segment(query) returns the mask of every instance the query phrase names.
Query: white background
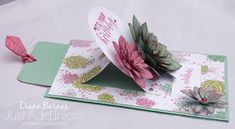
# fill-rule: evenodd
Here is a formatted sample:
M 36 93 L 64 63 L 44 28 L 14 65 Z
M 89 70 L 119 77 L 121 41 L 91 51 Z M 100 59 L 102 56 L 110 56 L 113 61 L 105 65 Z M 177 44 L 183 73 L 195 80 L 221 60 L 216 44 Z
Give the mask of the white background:
M 198 129 L 204 128 L 209 129 L 235 129 L 235 87 L 234 83 L 235 69 L 235 1 L 231 0 L 157 0 L 119 0 L 117 1 L 105 0 L 100 1 L 96 0 L 20 0 L 0 6 L 0 92 L 0 129 L 7 129 L 13 128 L 22 129 L 30 128 L 41 129 L 60 129 L 64 128 L 68 129 L 72 128 L 81 129 L 89 128 L 96 129 L 118 129 L 122 128 L 135 129 L 146 129 L 150 128 L 155 129 L 187 129 L 191 128 Z M 133 14 L 137 16 L 140 21 L 147 21 L 150 31 L 154 32 L 158 35 L 159 41 L 167 45 L 170 49 L 184 51 L 213 54 L 228 55 L 229 91 L 229 110 L 230 120 L 228 123 L 208 120 L 157 113 L 107 106 L 85 103 L 48 99 L 43 97 L 46 90 L 45 87 L 26 84 L 17 81 L 17 76 L 23 65 L 20 61 L 20 58 L 14 56 L 10 51 L 5 48 L 4 43 L 6 35 L 16 35 L 22 38 L 28 50 L 31 50 L 37 41 L 52 41 L 67 44 L 70 39 L 86 39 L 91 40 L 93 39 L 88 27 L 87 16 L 89 9 L 95 6 L 102 6 L 116 13 L 125 23 L 130 22 Z M 20 112 L 19 105 L 20 101 L 30 104 L 41 104 L 45 101 L 55 104 L 67 104 L 72 120 L 61 121 L 47 121 L 45 120 L 39 121 L 35 124 L 29 124 L 36 121 L 24 120 L 4 120 L 7 116 L 8 111 L 14 113 Z M 4 4 L 6 0 L 0 1 Z

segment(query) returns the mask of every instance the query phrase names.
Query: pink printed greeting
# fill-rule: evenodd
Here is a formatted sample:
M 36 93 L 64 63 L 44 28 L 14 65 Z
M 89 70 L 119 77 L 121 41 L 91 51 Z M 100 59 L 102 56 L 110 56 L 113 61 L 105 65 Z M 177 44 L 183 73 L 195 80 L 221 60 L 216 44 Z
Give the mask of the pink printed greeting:
M 192 75 L 193 69 L 194 68 L 188 68 L 185 73 L 181 74 L 180 73 L 181 79 L 182 81 L 183 79 L 185 86 L 184 88 L 190 88 L 189 84 L 190 86 L 190 79 Z
M 101 41 L 102 39 L 103 43 L 108 44 L 110 42 L 112 41 L 110 41 L 111 35 L 111 31 L 114 31 L 112 30 L 117 29 L 116 20 L 112 20 L 111 18 L 106 16 L 103 12 L 101 12 L 98 17 L 98 19 L 95 24 L 93 29 L 94 29 L 96 34 L 100 39 Z

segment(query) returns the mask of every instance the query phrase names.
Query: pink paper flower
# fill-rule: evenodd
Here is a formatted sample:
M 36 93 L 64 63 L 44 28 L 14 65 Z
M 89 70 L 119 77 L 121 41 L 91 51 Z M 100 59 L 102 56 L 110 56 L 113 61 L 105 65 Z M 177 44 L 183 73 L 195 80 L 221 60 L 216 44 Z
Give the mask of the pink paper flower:
M 155 105 L 156 103 L 154 101 L 147 98 L 137 98 L 137 100 L 136 104 L 141 106 L 150 108 L 151 107 Z
M 117 53 L 115 57 L 117 62 L 122 70 L 123 68 L 125 72 L 139 85 L 143 88 L 145 87 L 145 84 L 144 79 L 152 79 L 153 77 L 152 73 L 147 69 L 148 67 L 148 66 L 144 61 L 140 55 L 137 49 L 137 47 L 135 43 L 129 44 L 126 41 L 123 36 L 120 36 L 119 40 L 119 44 L 113 41 L 113 45 L 115 48 Z

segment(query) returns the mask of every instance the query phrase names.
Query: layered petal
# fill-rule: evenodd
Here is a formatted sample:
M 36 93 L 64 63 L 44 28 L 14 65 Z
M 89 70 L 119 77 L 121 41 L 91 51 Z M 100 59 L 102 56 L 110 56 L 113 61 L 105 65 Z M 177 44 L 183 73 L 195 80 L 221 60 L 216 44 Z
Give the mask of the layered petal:
M 117 53 L 115 56 L 117 62 L 126 72 L 137 84 L 143 88 L 144 86 L 145 88 L 145 83 L 144 79 L 152 79 L 153 77 L 152 73 L 148 70 L 148 66 L 144 61 L 137 49 L 137 48 L 136 44 L 132 43 L 133 44 L 128 44 L 123 36 L 120 36 L 119 39 L 118 44 L 114 41 L 113 40 L 113 45 Z
M 189 97 L 191 101 L 194 105 L 194 111 L 195 113 L 199 113 L 202 111 L 200 110 L 205 110 L 209 113 L 214 113 L 216 107 L 217 108 L 224 108 L 226 104 L 226 103 L 223 99 L 224 95 L 218 91 L 217 91 L 213 89 L 205 89 L 201 87 L 194 87 L 193 90 L 189 89 L 190 90 L 182 90 L 182 94 L 183 93 Z
M 145 81 L 142 79 L 138 77 L 135 77 L 134 79 L 137 84 L 142 88 L 145 88 Z

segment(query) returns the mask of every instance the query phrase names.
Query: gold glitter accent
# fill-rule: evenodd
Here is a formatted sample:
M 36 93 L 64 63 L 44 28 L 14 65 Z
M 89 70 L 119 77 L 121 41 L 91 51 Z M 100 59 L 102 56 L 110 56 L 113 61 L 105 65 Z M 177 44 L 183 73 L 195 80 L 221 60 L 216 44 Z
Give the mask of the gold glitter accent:
M 104 87 L 95 85 L 91 85 L 83 84 L 76 82 L 75 83 L 74 81 L 73 86 L 80 89 L 81 90 L 95 92 L 100 92 L 102 90 L 106 88 Z
M 201 68 L 201 73 L 204 74 L 208 73 L 209 71 L 209 69 L 207 65 L 202 65 Z
M 100 73 L 102 68 L 99 66 L 95 66 L 95 67 L 91 69 L 91 70 L 86 73 L 85 73 L 79 77 L 78 78 L 75 82 L 78 83 L 83 83 L 89 80 L 94 77 L 99 73 Z
M 97 99 L 101 101 L 112 103 L 116 102 L 115 101 L 114 98 L 112 94 L 105 93 L 101 93 L 103 94 L 98 95 Z
M 205 80 L 207 81 L 203 82 L 201 86 L 204 88 L 212 88 L 217 91 L 222 92 L 224 92 L 224 82 L 216 80 Z
M 64 62 L 65 65 L 71 69 L 81 68 L 85 68 L 88 64 L 89 63 L 88 59 L 79 55 L 77 56 L 72 56 L 65 58 L 63 62 Z

